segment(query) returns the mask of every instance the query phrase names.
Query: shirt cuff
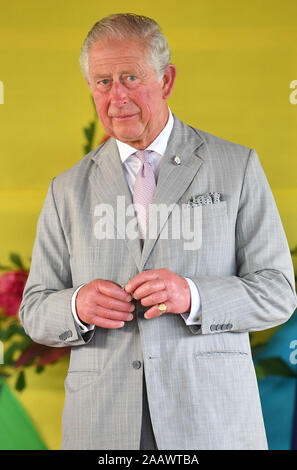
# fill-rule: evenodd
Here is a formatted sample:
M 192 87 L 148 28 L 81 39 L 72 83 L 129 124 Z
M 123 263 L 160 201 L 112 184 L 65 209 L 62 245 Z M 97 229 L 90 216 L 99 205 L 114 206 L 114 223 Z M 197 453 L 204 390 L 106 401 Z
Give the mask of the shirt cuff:
M 197 288 L 194 282 L 190 279 L 186 277 L 185 278 L 188 283 L 190 289 L 191 295 L 191 309 L 189 313 L 182 313 L 181 315 L 185 321 L 186 325 L 194 325 L 201 324 L 201 305 L 200 296 Z
M 72 314 L 76 323 L 79 327 L 82 332 L 85 332 L 93 330 L 95 327 L 95 325 L 86 325 L 82 323 L 81 322 L 78 317 L 75 304 L 77 294 L 81 287 L 82 287 L 86 284 L 82 284 L 82 285 L 78 287 L 75 291 L 72 296 L 71 302 L 71 306 Z

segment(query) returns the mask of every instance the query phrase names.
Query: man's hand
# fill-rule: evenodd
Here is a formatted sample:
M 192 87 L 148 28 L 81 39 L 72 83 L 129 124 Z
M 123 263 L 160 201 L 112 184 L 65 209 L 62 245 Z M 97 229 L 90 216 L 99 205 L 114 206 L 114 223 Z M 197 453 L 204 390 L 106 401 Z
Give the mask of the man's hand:
M 158 308 L 158 303 L 165 303 L 167 308 L 167 312 L 179 314 L 182 313 L 189 312 L 191 307 L 191 293 L 186 279 L 165 268 L 160 268 L 160 269 L 144 271 L 136 275 L 133 279 L 129 281 L 125 287 L 126 293 L 133 293 L 133 298 L 140 300 L 143 306 L 154 306 L 146 311 L 145 316 L 147 319 L 156 317 L 162 314 Z
M 127 294 L 119 285 L 112 281 L 99 279 L 96 279 L 82 287 L 78 292 L 76 299 L 76 311 L 80 320 L 88 324 L 94 324 L 97 326 L 105 328 L 120 328 L 124 326 L 124 322 L 133 320 L 133 316 L 130 312 L 135 309 L 135 305 L 131 302 L 132 296 Z

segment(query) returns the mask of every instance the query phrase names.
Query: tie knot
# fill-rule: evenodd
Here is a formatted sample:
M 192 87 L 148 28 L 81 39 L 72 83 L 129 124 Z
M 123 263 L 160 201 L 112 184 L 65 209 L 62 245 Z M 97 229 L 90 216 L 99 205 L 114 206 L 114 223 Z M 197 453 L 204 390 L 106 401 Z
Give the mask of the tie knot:
M 145 150 L 140 150 L 135 153 L 135 154 L 139 160 L 143 163 L 147 162 L 149 163 L 148 157 L 149 151 Z

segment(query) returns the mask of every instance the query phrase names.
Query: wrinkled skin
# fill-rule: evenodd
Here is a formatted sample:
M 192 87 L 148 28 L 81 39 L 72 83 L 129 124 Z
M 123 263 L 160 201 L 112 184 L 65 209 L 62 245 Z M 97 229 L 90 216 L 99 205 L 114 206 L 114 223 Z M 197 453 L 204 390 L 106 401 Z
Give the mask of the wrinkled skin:
M 137 275 L 127 283 L 124 290 L 117 284 L 111 281 L 97 279 L 83 286 L 79 291 L 76 300 L 76 309 L 79 317 L 85 324 L 94 324 L 97 326 L 105 328 L 119 328 L 124 326 L 125 322 L 133 320 L 133 312 L 135 305 L 131 303 L 132 297 L 140 301 L 143 306 L 147 307 L 152 306 L 145 312 L 145 319 L 151 319 L 159 316 L 163 313 L 158 310 L 158 303 L 166 303 L 167 311 L 166 313 L 177 314 L 189 312 L 191 307 L 191 296 L 187 281 L 184 278 L 165 268 L 143 271 Z
M 165 303 L 167 308 L 166 312 L 176 314 L 184 313 L 190 311 L 191 303 L 191 299 L 190 290 L 187 282 L 184 278 L 165 268 L 160 268 L 162 269 L 148 270 L 137 274 L 125 287 L 126 292 L 133 293 L 133 297 L 138 300 L 140 300 L 143 306 L 153 306 L 145 312 L 145 318 L 150 319 L 161 315 L 162 313 L 158 308 L 158 303 Z

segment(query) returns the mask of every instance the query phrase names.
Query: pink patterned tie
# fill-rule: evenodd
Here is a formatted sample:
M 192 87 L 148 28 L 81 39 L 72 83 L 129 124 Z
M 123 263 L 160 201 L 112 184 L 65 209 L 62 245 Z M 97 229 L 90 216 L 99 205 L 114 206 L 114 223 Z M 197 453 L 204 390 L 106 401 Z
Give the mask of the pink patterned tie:
M 149 206 L 152 202 L 156 184 L 153 169 L 148 159 L 148 155 L 149 151 L 138 151 L 134 154 L 141 160 L 142 164 L 137 174 L 135 183 L 134 188 L 133 201 L 138 221 L 140 236 L 142 240 L 145 238 L 147 225 L 148 225 L 149 213 Z

